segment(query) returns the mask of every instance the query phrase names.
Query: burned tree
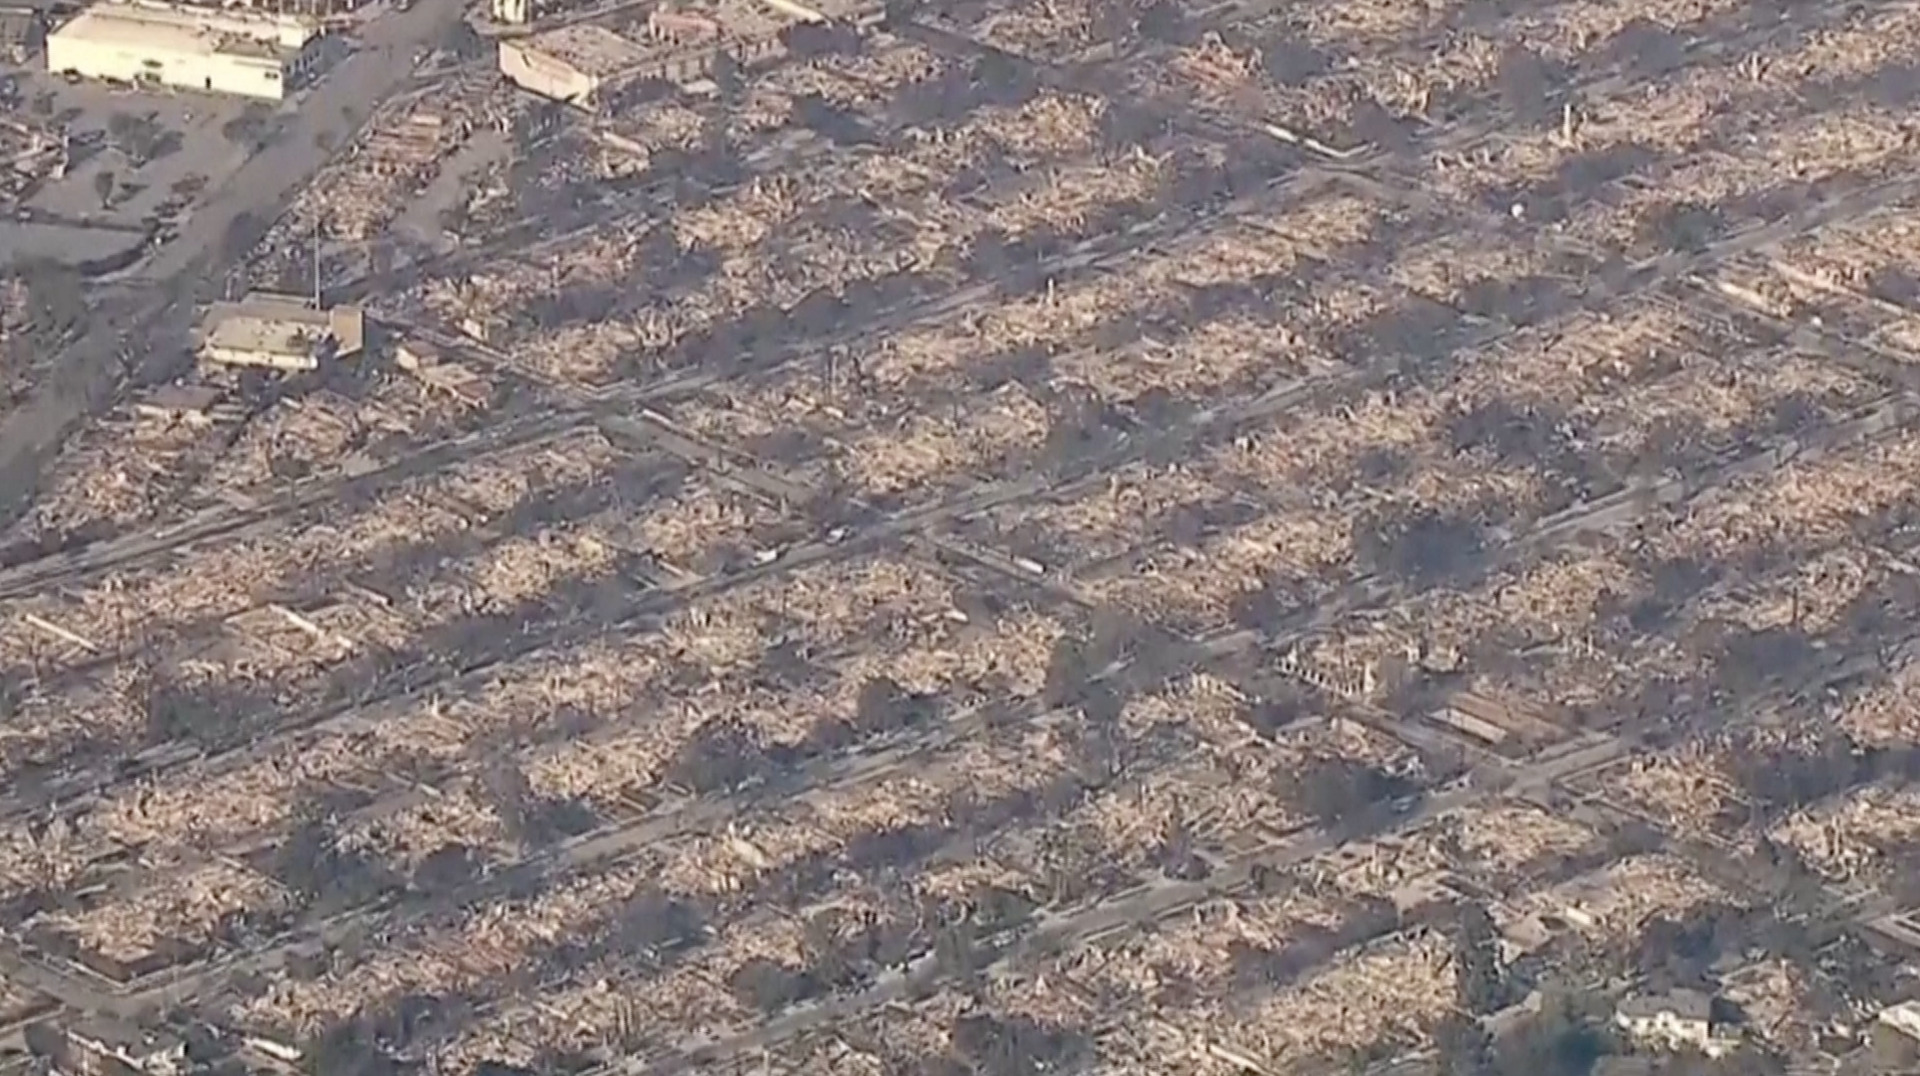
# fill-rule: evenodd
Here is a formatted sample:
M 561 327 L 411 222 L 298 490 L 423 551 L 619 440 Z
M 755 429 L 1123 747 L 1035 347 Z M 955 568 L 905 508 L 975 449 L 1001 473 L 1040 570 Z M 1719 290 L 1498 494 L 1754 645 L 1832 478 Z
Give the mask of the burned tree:
M 985 1013 L 958 1016 L 950 1034 L 956 1051 L 969 1061 L 979 1076 L 1033 1076 L 1066 1070 L 1087 1044 L 1071 1033 L 1046 1029 L 1022 1017 L 1002 1017 Z
M 84 285 L 79 273 L 70 267 L 51 259 L 27 258 L 15 262 L 9 271 L 25 287 L 29 331 L 44 339 L 60 337 L 74 330 L 89 313 Z
M 666 768 L 665 776 L 668 781 L 699 793 L 708 793 L 737 789 L 765 775 L 768 759 L 749 731 L 737 722 L 723 719 L 705 726 L 679 750 Z
M 1423 585 L 1432 585 L 1458 579 L 1473 570 L 1483 549 L 1483 530 L 1474 520 L 1445 515 L 1431 509 L 1421 508 L 1406 512 L 1378 514 L 1356 526 L 1355 547 L 1361 563 L 1381 574 Z
M 1482 1015 L 1493 1013 L 1503 1007 L 1508 1000 L 1504 969 L 1500 954 L 1498 929 L 1483 904 L 1473 902 L 1462 908 L 1456 932 L 1456 985 L 1461 1006 L 1468 1013 Z
M 891 678 L 882 676 L 866 680 L 857 696 L 853 729 L 862 734 L 878 734 L 909 727 L 924 721 L 933 711 L 933 702 L 928 698 L 908 692 Z
M 611 914 L 607 922 L 606 943 L 622 952 L 660 951 L 696 942 L 706 931 L 705 921 L 698 908 L 688 903 L 671 897 L 656 888 L 648 887 L 637 892 Z
M 302 1061 L 302 1067 L 307 1076 L 397 1076 L 399 1068 L 393 1059 L 376 1045 L 374 1031 L 358 1021 L 350 1021 L 324 1032 L 308 1045 Z
M 756 957 L 743 963 L 728 980 L 729 988 L 744 1005 L 769 1015 L 775 1014 L 818 993 L 819 985 L 808 972 L 793 970 L 768 959 Z
M 501 819 L 509 835 L 516 840 L 533 847 L 542 847 L 563 839 L 590 831 L 598 825 L 598 818 L 588 806 L 575 800 L 544 798 L 534 792 L 524 772 L 517 765 L 503 763 L 489 768 L 481 777 L 482 790 L 486 799 Z
M 1360 761 L 1344 758 L 1322 760 L 1310 769 L 1287 779 L 1281 794 L 1328 828 L 1365 824 L 1379 815 L 1382 809 L 1417 792 L 1418 787 L 1405 778 Z
M 386 867 L 361 852 L 341 846 L 335 820 L 321 814 L 316 805 L 309 805 L 302 820 L 274 853 L 269 871 L 278 881 L 310 903 L 347 907 L 361 905 L 397 889 L 400 881 Z

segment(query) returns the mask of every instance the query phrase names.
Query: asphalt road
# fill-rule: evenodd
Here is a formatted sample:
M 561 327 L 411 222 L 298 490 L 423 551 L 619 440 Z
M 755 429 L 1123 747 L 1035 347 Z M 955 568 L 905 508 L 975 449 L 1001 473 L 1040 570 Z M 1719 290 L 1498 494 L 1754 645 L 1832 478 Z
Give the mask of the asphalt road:
M 382 17 L 361 30 L 359 49 L 325 76 L 288 118 L 282 138 L 247 160 L 135 277 L 137 284 L 95 304 L 100 312 L 23 404 L 0 417 L 0 526 L 14 521 L 29 505 L 41 470 L 79 419 L 111 403 L 130 368 L 145 376 L 163 375 L 181 361 L 196 299 L 223 277 L 232 259 L 222 247 L 230 226 L 244 215 L 269 221 L 331 158 L 321 142 L 342 147 L 382 101 L 410 83 L 415 52 L 438 44 L 460 20 L 466 0 L 421 0 L 412 10 Z

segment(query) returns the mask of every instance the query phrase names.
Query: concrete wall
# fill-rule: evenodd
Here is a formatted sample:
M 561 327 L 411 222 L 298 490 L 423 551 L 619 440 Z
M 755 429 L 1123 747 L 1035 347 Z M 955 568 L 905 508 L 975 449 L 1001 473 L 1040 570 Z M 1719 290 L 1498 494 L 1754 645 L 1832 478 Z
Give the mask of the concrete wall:
M 278 60 L 257 57 L 218 54 L 200 71 L 202 79 L 200 89 L 274 100 L 284 99 L 290 74 Z
M 229 54 L 174 51 L 158 46 L 139 50 L 113 42 L 99 42 L 80 36 L 53 34 L 47 40 L 47 70 L 57 74 L 73 71 L 84 77 L 133 81 L 149 79 L 174 88 L 234 94 L 277 101 L 286 95 L 286 75 L 277 59 Z
M 260 367 L 287 372 L 304 372 L 318 369 L 319 358 L 311 354 L 301 355 L 207 345 L 203 345 L 198 354 L 203 361 L 220 365 Z

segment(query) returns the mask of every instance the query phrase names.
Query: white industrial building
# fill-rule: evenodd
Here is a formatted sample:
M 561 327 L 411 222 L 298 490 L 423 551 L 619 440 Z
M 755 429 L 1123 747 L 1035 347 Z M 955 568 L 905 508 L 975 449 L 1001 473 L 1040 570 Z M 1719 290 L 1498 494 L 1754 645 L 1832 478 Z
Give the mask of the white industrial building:
M 320 27 L 311 17 L 176 6 L 128 0 L 97 4 L 54 31 L 46 40 L 48 70 L 53 73 L 281 100 L 312 64 Z

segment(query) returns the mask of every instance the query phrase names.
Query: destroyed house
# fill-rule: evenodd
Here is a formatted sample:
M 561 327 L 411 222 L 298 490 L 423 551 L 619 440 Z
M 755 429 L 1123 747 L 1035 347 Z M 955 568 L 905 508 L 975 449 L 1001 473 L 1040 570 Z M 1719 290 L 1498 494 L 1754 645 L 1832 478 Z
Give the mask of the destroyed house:
M 715 70 L 723 53 L 731 63 L 743 66 L 781 57 L 785 51 L 779 35 L 786 24 L 757 12 L 734 10 L 723 20 L 694 12 L 663 7 L 650 11 L 646 25 L 646 38 L 660 51 L 652 69 L 644 75 L 653 80 L 682 83 L 698 80 Z
M 496 122 L 503 133 L 509 136 L 516 146 L 524 149 L 557 132 L 562 124 L 562 115 L 559 104 L 548 101 L 538 103 L 527 109 L 501 115 Z
M 192 386 L 168 385 L 159 388 L 133 403 L 132 410 L 138 417 L 202 425 L 208 424 L 213 420 L 214 410 L 225 395 L 223 390 L 210 386 Z
M 1877 1016 L 1877 1023 L 1898 1033 L 1920 1045 L 1920 1002 L 1908 1000 L 1882 1009 Z
M 188 1068 L 185 1041 L 169 1032 L 147 1029 L 112 1020 L 87 1018 L 59 1029 L 39 1024 L 27 1029 L 26 1038 L 30 1051 L 47 1059 L 51 1070 L 71 1076 L 178 1076 Z
M 492 393 L 492 386 L 483 378 L 458 362 L 449 360 L 437 346 L 425 340 L 407 339 L 395 351 L 395 365 L 434 390 L 445 393 L 470 404 L 480 404 Z
M 417 113 L 396 124 L 377 127 L 366 138 L 361 151 L 375 175 L 391 176 L 410 174 L 438 159 L 445 145 L 465 139 L 471 132 L 471 125 L 467 120 L 428 113 Z

